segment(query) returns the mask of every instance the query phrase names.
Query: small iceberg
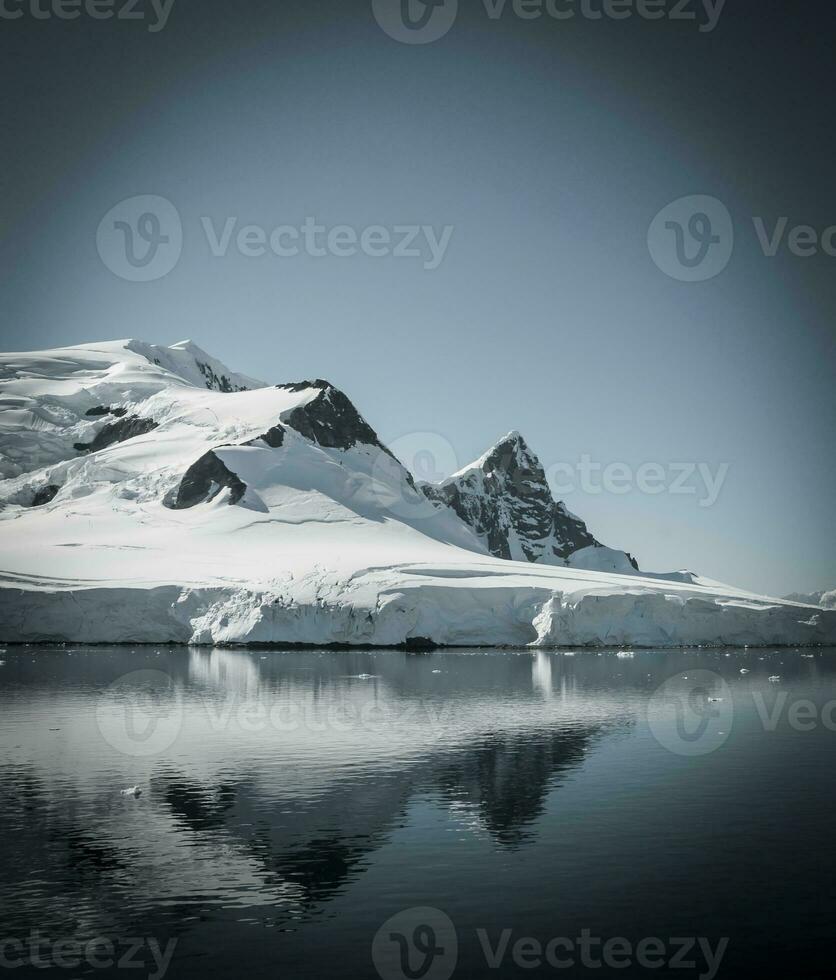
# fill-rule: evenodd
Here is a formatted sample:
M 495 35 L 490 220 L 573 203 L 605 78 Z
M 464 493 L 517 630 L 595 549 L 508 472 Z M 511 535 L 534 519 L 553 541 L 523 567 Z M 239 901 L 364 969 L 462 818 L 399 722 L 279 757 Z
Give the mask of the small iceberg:
M 775 683 L 780 682 L 782 676 L 778 675 L 773 675 L 768 678 L 769 682 Z
M 121 790 L 121 795 L 127 797 L 132 797 L 136 798 L 140 796 L 142 792 L 141 788 L 137 785 Z
M 630 659 L 634 658 L 634 653 L 631 651 L 620 651 L 616 654 L 618 658 L 626 659 Z
M 747 668 L 741 668 L 740 670 L 740 674 L 747 674 L 751 671 Z

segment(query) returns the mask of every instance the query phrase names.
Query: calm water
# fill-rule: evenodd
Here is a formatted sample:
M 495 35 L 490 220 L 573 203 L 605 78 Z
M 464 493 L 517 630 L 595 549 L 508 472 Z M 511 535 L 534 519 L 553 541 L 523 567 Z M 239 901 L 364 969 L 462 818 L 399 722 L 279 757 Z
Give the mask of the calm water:
M 836 651 L 637 651 L 631 658 L 608 653 L 454 652 L 265 652 L 32 646 L 0 651 L 0 950 L 13 978 L 54 972 L 63 976 L 431 978 L 566 976 L 825 976 L 834 969 L 836 688 Z

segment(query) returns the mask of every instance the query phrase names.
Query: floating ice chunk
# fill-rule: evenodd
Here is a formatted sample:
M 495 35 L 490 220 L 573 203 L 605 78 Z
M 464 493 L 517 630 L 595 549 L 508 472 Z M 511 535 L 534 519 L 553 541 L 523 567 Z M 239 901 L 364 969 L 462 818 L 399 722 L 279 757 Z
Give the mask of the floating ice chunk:
M 137 785 L 121 790 L 121 795 L 127 797 L 132 797 L 136 798 L 140 796 L 142 792 L 141 788 Z

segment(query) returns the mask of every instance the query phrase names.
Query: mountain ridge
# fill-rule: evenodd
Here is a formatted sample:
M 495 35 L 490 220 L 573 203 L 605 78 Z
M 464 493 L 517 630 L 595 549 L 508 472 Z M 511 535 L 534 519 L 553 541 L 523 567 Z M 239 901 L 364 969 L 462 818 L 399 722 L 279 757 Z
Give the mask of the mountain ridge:
M 582 564 L 612 549 L 590 546 L 570 552 L 568 566 L 514 559 L 525 541 L 532 553 L 545 547 L 536 522 L 549 507 L 531 513 L 525 493 L 540 494 L 540 474 L 526 446 L 516 444 L 490 461 L 482 476 L 511 491 L 510 516 L 525 533 L 513 538 L 512 560 L 496 557 L 451 507 L 432 503 L 344 393 L 324 380 L 244 388 L 246 378 L 183 342 L 169 354 L 138 342 L 116 342 L 0 356 L 0 641 L 173 642 L 208 644 L 531 647 L 712 644 L 814 644 L 836 640 L 836 613 L 771 599 L 685 573 L 674 579 L 636 571 L 591 570 Z

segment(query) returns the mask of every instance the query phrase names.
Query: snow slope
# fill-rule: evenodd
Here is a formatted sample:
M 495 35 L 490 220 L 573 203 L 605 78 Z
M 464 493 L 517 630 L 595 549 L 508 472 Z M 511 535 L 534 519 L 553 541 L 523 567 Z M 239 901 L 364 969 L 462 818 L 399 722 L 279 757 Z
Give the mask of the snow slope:
M 821 590 L 811 593 L 793 593 L 784 597 L 788 601 L 816 606 L 826 609 L 836 609 L 836 589 L 832 590 Z
M 217 390 L 234 390 L 264 387 L 264 383 L 233 373 L 188 340 L 165 349 L 129 339 L 30 353 L 0 354 L 0 478 L 10 477 L 75 456 L 74 443 L 90 436 L 116 417 L 111 413 L 95 414 L 109 407 L 119 412 L 127 406 L 139 404 L 157 392 L 184 387 L 204 387 Z
M 189 343 L 159 349 L 130 340 L 0 357 L 0 640 L 35 641 L 236 643 L 534 645 L 834 643 L 836 613 L 755 596 L 714 582 L 661 580 L 631 569 L 632 575 L 499 559 L 452 510 L 431 504 L 343 393 L 323 380 L 271 387 L 236 374 Z

